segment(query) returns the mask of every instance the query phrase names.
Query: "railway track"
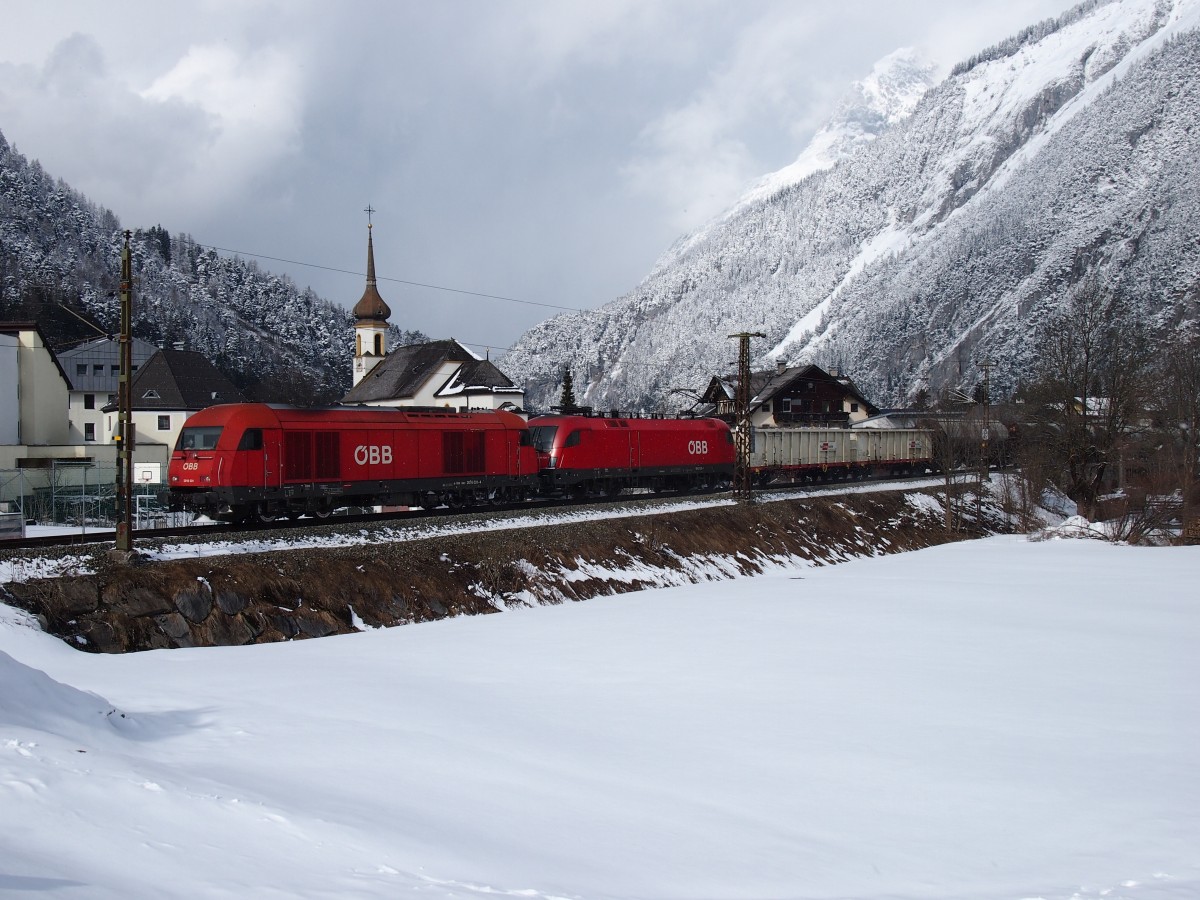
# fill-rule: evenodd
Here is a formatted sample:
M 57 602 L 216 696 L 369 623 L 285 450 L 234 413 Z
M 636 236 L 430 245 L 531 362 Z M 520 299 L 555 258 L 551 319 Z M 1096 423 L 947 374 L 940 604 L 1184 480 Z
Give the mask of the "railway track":
M 452 519 L 470 516 L 486 518 L 496 514 L 534 514 L 557 509 L 578 509 L 635 504 L 649 507 L 691 499 L 732 499 L 732 492 L 713 491 L 708 493 L 626 493 L 611 497 L 596 497 L 583 501 L 567 498 L 532 500 L 516 503 L 466 507 L 458 509 L 443 507 L 429 509 L 417 508 L 381 513 L 336 513 L 326 518 L 306 517 L 234 525 L 220 522 L 143 530 L 134 531 L 134 541 L 167 541 L 196 538 L 218 541 L 234 541 L 258 535 L 297 531 L 341 530 L 349 526 L 380 525 L 435 519 Z M 65 533 L 0 541 L 0 553 L 30 549 L 55 548 L 94 548 L 115 542 L 115 530 L 96 530 L 85 533 Z M 930 482 L 930 476 L 910 476 L 906 477 L 853 482 L 831 482 L 790 485 L 775 485 L 757 489 L 757 494 L 796 495 L 834 490 L 839 488 L 854 489 L 866 484 L 903 486 L 907 484 Z

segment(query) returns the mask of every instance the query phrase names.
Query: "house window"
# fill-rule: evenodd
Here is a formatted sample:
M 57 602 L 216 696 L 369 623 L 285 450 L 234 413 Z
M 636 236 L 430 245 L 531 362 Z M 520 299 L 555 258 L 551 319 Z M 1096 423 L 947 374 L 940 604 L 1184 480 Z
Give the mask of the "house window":
M 161 399 L 159 394 L 155 389 L 151 389 L 146 391 L 143 395 L 143 399 Z
M 96 441 L 95 432 L 95 423 L 84 423 L 84 437 L 85 441 Z
M 76 376 L 87 376 L 87 363 L 76 363 Z
M 120 366 L 115 364 L 110 366 L 110 374 L 113 376 L 119 376 L 120 372 Z
M 95 394 L 84 394 L 83 403 L 83 407 L 86 409 L 91 410 L 95 409 Z
M 782 398 L 780 401 L 780 411 L 783 413 L 791 413 L 791 398 Z
M 107 404 L 109 405 L 113 404 L 117 402 L 117 395 L 113 394 L 109 394 L 107 397 Z
M 859 411 L 859 404 L 851 402 L 850 407 L 850 412 L 855 413 Z
M 102 376 L 104 372 L 104 368 L 103 364 L 93 364 L 92 368 L 92 372 L 93 376 Z
M 157 426 L 159 431 L 169 431 L 171 427 L 170 416 L 168 415 L 159 415 L 157 418 Z

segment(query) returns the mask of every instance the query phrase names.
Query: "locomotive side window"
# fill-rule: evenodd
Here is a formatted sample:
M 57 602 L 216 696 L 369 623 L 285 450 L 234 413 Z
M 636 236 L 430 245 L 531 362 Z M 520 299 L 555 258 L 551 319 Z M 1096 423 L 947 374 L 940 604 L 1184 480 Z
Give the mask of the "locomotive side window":
M 530 436 L 530 440 L 535 449 L 540 452 L 549 452 L 553 445 L 553 441 L 558 429 L 557 426 L 545 425 L 536 425 L 530 427 L 529 432 Z
M 216 446 L 223 429 L 221 426 L 195 426 L 182 429 L 175 450 L 213 450 Z
M 241 450 L 259 450 L 263 449 L 263 440 L 262 429 L 256 428 L 248 428 L 243 434 L 236 449 Z
M 563 448 L 577 446 L 581 444 L 582 430 L 575 430 L 569 434 L 563 444 Z

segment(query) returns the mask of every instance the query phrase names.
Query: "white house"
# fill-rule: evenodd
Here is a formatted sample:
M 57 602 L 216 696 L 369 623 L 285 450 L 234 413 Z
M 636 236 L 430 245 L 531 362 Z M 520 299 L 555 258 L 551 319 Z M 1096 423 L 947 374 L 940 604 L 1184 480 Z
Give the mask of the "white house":
M 0 322 L 0 384 L 5 385 L 0 391 L 0 469 L 31 467 L 54 460 L 83 460 L 93 455 L 84 447 L 71 445 L 68 411 L 70 383 L 39 327 L 33 322 Z
M 116 340 L 105 337 L 89 341 L 77 347 L 58 352 L 57 358 L 70 384 L 68 416 L 69 422 L 69 442 L 75 444 L 96 444 L 105 442 L 105 425 L 104 406 L 117 403 L 120 362 L 120 343 Z M 132 367 L 135 374 L 156 350 L 155 346 L 149 342 L 133 337 L 131 344 Z
M 133 458 L 135 463 L 153 463 L 166 464 L 186 420 L 191 414 L 209 406 L 225 403 L 245 402 L 245 398 L 223 373 L 198 351 L 174 350 L 156 351 L 139 369 L 131 384 L 131 417 L 135 436 Z M 111 444 L 119 428 L 119 410 L 114 402 L 104 407 L 104 441 Z

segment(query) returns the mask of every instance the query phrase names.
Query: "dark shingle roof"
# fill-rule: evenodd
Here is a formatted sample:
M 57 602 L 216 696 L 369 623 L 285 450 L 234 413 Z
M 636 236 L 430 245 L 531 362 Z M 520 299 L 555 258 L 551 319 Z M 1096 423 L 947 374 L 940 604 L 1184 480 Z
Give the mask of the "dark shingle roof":
M 159 350 L 142 366 L 134 377 L 131 387 L 131 405 L 134 410 L 197 410 L 221 403 L 245 402 L 245 398 L 225 375 L 199 352 L 184 350 Z
M 498 390 L 517 390 L 511 381 L 489 361 L 479 359 L 455 340 L 449 339 L 396 348 L 381 361 L 356 385 L 343 397 L 342 402 L 347 404 L 412 398 L 437 372 L 440 366 L 447 362 L 461 363 L 459 369 L 446 383 L 435 386 L 440 395 L 453 396 L 463 393 L 463 389 L 483 387 Z

